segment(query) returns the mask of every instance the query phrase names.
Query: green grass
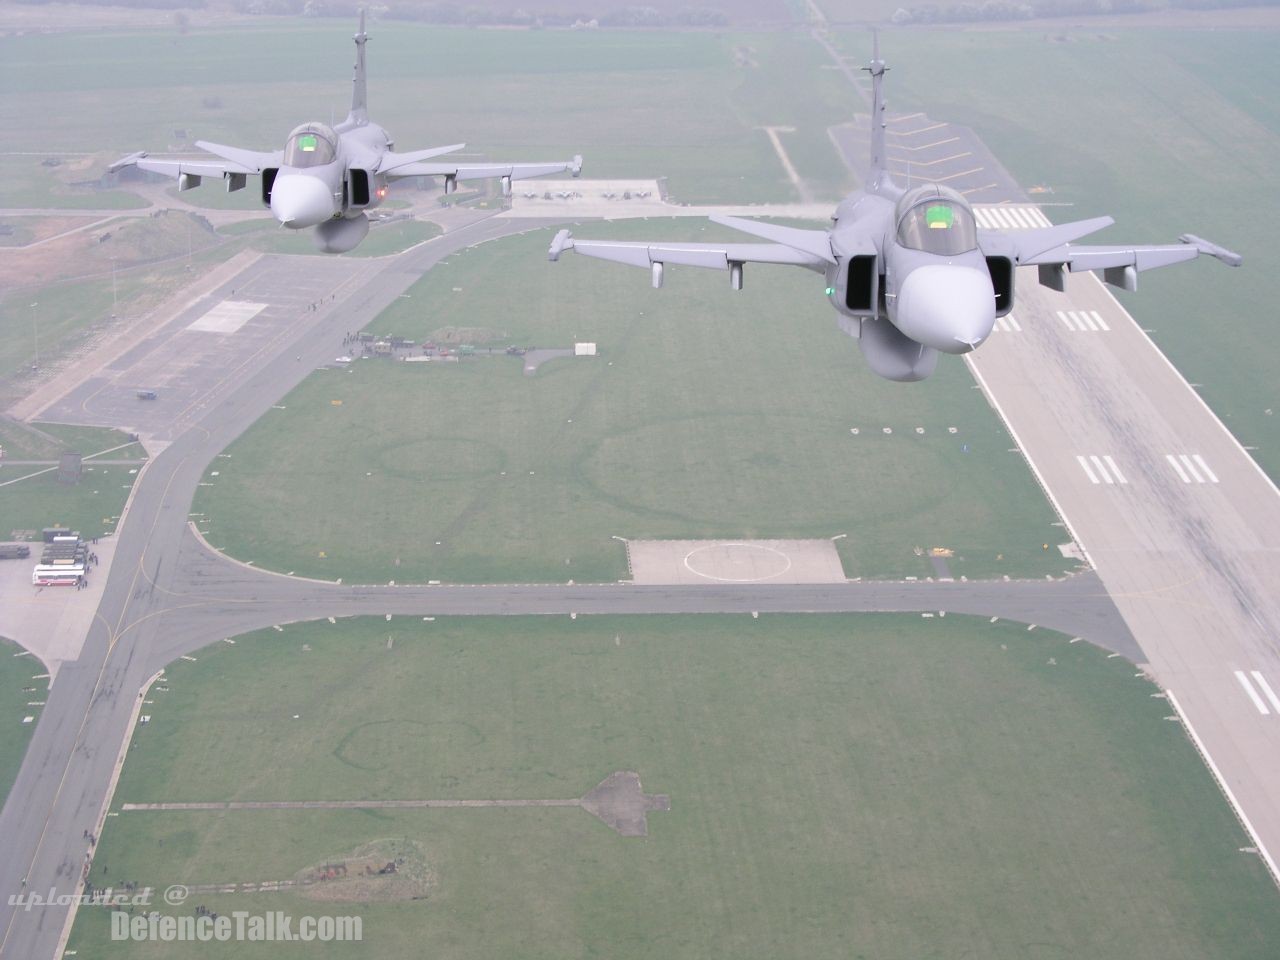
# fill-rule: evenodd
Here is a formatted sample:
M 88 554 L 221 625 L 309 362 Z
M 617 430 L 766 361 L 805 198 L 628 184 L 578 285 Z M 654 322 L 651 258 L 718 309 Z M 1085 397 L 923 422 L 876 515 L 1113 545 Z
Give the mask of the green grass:
M 41 165 L 42 156 L 0 156 L 0 208 L 51 208 L 73 212 L 77 209 L 132 209 L 146 206 L 146 202 L 132 193 L 121 190 L 104 190 L 70 185 L 75 181 L 93 179 L 100 175 L 104 164 L 73 172 L 63 168 L 49 168 Z M 34 152 L 49 148 L 44 144 L 23 140 L 17 135 L 5 141 L 14 144 L 13 148 Z M 0 110 L 13 106 L 7 98 Z M 24 110 L 17 116 L 26 116 Z
M 1110 213 L 1118 224 L 1098 236 L 1096 242 L 1172 242 L 1184 231 L 1199 234 L 1244 254 L 1245 266 L 1233 271 L 1212 260 L 1143 274 L 1137 294 L 1117 294 L 1142 327 L 1154 329 L 1153 337 L 1187 379 L 1204 386 L 1198 390 L 1274 479 L 1280 474 L 1280 391 L 1280 353 L 1275 348 L 1272 312 L 1273 231 L 1258 195 L 1280 180 L 1280 110 L 1272 93 L 1280 86 L 1280 60 L 1272 55 L 1277 31 L 1072 30 L 1064 25 L 1061 30 L 897 33 L 881 47 L 891 65 L 889 96 L 895 109 L 919 111 L 972 126 L 1022 185 L 1045 184 L 1055 192 L 1041 199 L 1070 205 L 1047 209 L 1056 222 Z M 865 58 L 870 44 L 865 34 L 842 35 L 842 48 Z
M 326 956 L 766 957 L 1211 958 L 1270 957 L 1280 924 L 1275 891 L 1240 828 L 1164 701 L 1127 664 L 1060 636 L 960 617 L 653 617 L 358 621 L 286 627 L 220 643 L 171 666 L 132 745 L 113 803 L 244 799 L 555 798 L 579 796 L 614 770 L 637 770 L 647 790 L 671 795 L 671 811 L 650 814 L 648 839 L 621 838 L 582 811 L 567 809 L 120 814 L 109 819 L 94 865 L 95 882 L 154 885 L 278 879 L 382 837 L 422 843 L 437 883 L 424 901 L 324 905 L 295 896 L 197 896 L 187 908 L 362 915 L 366 942 Z M 69 945 L 83 956 L 163 956 L 172 947 L 110 944 L 103 910 L 83 909 Z M 265 956 L 273 950 L 223 945 L 183 947 L 190 956 Z
M 960 362 L 944 363 L 936 379 L 908 386 L 879 380 L 866 370 L 855 342 L 838 332 L 817 276 L 762 267 L 748 277 L 748 296 L 734 296 L 722 275 L 690 269 L 670 271 L 666 290 L 653 292 L 643 272 L 569 256 L 553 267 L 544 261 L 547 230 L 462 252 L 431 271 L 369 329 L 421 339 L 451 327 L 473 341 L 488 332 L 497 344 L 568 346 L 581 339 L 599 342 L 600 358 L 554 360 L 527 378 L 517 357 L 474 357 L 455 364 L 408 364 L 371 359 L 314 374 L 230 448 L 192 508 L 208 516 L 211 542 L 262 567 L 354 582 L 612 580 L 626 575 L 624 550 L 612 537 L 827 537 L 846 532 L 839 544 L 849 576 L 931 575 L 932 567 L 913 548 L 951 547 L 955 575 L 1044 575 L 1070 566 L 1052 547 L 1064 537 L 1029 473 Z M 698 221 L 594 225 L 582 233 L 701 236 Z
M 0 395 L 15 399 L 32 389 L 28 377 L 35 357 L 37 332 L 41 366 L 45 368 L 71 350 L 84 346 L 85 339 L 105 331 L 112 325 L 113 302 L 120 318 L 139 318 L 204 272 L 240 251 L 245 245 L 222 241 L 195 218 L 173 211 L 143 220 L 117 221 L 111 236 L 75 259 L 76 276 L 45 285 L 16 287 L 0 292 L 0 327 L 13 333 L 0 341 Z M 111 256 L 119 263 L 113 293 Z
M 35 466 L 0 466 L 0 499 L 0 539 L 8 539 L 12 530 L 38 530 L 50 526 L 63 526 L 78 530 L 86 538 L 112 533 L 140 466 L 104 465 L 85 461 L 81 481 L 73 486 L 57 482 L 57 470 L 39 473 L 46 468 Z M 12 454 L 6 441 L 6 459 L 56 459 L 63 449 L 76 450 L 87 456 L 126 443 L 125 447 L 110 454 L 105 459 L 146 459 L 140 445 L 128 444 L 128 438 L 120 432 L 88 428 L 41 424 L 40 429 L 63 440 L 64 447 L 56 448 L 23 434 L 27 446 Z M 12 425 L 0 422 L 6 437 L 17 430 Z
M 1112 212 L 1120 225 L 1098 239 L 1168 240 L 1189 228 L 1244 252 L 1246 268 L 1234 272 L 1208 262 L 1147 274 L 1140 293 L 1124 301 L 1245 443 L 1273 476 L 1280 476 L 1280 427 L 1276 420 L 1278 374 L 1267 315 L 1269 224 L 1257 212 L 1257 185 L 1276 182 L 1280 116 L 1270 93 L 1280 81 L 1272 31 L 1070 30 L 899 31 L 886 41 L 893 106 L 970 124 L 1024 184 L 1050 184 L 1057 219 Z M 394 132 L 403 148 L 462 139 L 487 156 L 586 153 L 588 176 L 669 176 L 673 196 L 683 200 L 791 199 L 794 194 L 758 125 L 796 125 L 782 140 L 803 175 L 824 195 L 848 183 L 824 129 L 863 108 L 804 34 L 472 31 L 401 24 L 375 32 L 371 66 L 374 114 Z M 276 144 L 301 117 L 344 112 L 349 28 L 331 22 L 192 32 L 120 32 L 103 44 L 100 35 L 30 35 L 0 39 L 0 83 L 14 94 L 0 103 L 0 121 L 14 133 L 13 150 L 100 150 L 99 165 L 131 149 L 165 149 L 178 127 L 195 137 L 266 147 Z M 37 180 L 59 176 L 32 158 L 5 158 L 6 187 L 24 204 L 51 189 Z M 865 59 L 870 43 L 864 32 L 836 36 L 850 55 Z M 23 310 L 4 303 L 0 320 L 20 332 Z M 185 195 L 222 199 L 215 186 Z M 743 51 L 756 66 L 734 65 Z M 11 353 L 26 338 L 7 339 Z
M 0 445 L 4 450 L 5 460 L 55 460 L 64 452 L 69 450 L 88 455 L 109 449 L 127 441 L 127 437 L 118 431 L 110 429 L 59 424 L 35 423 L 30 426 L 0 417 Z M 123 450 L 111 456 L 118 458 L 134 455 L 130 450 Z
M 848 117 L 849 103 L 804 36 L 699 32 L 473 31 L 402 23 L 372 30 L 377 46 L 370 48 L 370 112 L 393 132 L 400 149 L 465 141 L 474 156 L 561 159 L 575 152 L 586 154 L 589 176 L 669 177 L 672 194 L 683 200 L 794 199 L 794 194 L 759 124 L 783 123 L 801 126 L 788 140 L 800 170 L 829 192 L 849 179 L 825 136 L 825 126 Z M 104 43 L 101 34 L 0 37 L 0 85 L 10 94 L 0 106 L 0 123 L 16 132 L 13 150 L 98 150 L 95 174 L 120 155 L 144 148 L 156 153 L 202 139 L 270 150 L 302 119 L 346 115 L 351 28 L 332 23 L 173 33 L 118 32 Z M 186 199 L 223 206 L 251 202 L 217 192 L 217 184 L 188 193 Z M 46 175 L 35 159 L 15 171 L 14 191 Z M 735 50 L 750 47 L 755 67 L 735 65 Z
M 40 708 L 27 706 L 29 702 L 45 700 L 48 680 L 33 680 L 34 676 L 46 672 L 39 660 L 30 656 L 21 656 L 21 647 L 6 639 L 0 637 L 0 716 L 5 732 L 0 738 L 0 804 L 7 797 L 18 772 L 35 727 L 35 720 L 28 724 L 22 722 L 26 716 L 39 716 Z M 5 563 L 26 563 L 12 560 Z

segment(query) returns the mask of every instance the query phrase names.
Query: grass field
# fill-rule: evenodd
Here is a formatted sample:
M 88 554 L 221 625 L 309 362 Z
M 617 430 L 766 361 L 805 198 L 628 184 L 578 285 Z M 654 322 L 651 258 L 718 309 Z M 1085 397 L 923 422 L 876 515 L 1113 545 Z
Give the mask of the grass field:
M 798 169 L 819 191 L 835 198 L 850 179 L 826 138 L 826 126 L 848 117 L 848 97 L 814 58 L 804 36 L 691 32 L 474 31 L 398 23 L 393 28 L 371 25 L 370 81 L 372 114 L 393 132 L 401 149 L 464 141 L 471 145 L 461 158 L 560 159 L 582 151 L 590 176 L 668 176 L 670 192 L 680 200 L 794 199 L 796 195 L 759 125 L 784 123 L 797 128 L 783 137 Z M 108 162 L 135 150 L 189 149 L 196 138 L 273 149 L 300 120 L 345 115 L 349 85 L 350 23 L 343 20 L 280 23 L 193 33 L 131 31 L 11 35 L 0 39 L 0 122 L 12 133 L 7 148 L 21 155 L 0 158 L 0 206 L 105 207 L 142 203 L 130 194 L 69 188 L 67 182 L 98 177 Z M 0 343 L 0 376 L 11 376 L 34 359 L 34 337 L 22 333 L 38 322 L 46 359 L 69 348 L 111 305 L 109 276 L 43 288 L 30 285 L 0 298 L 0 325 L 17 333 Z M 229 195 L 213 182 L 183 194 L 183 200 L 216 208 L 258 208 L 251 189 Z M 424 227 L 398 227 L 361 245 L 363 256 L 391 252 L 400 242 L 425 238 Z M 121 272 L 117 297 L 127 310 L 132 296 L 155 287 L 156 271 L 145 271 L 139 288 Z M 259 242 L 310 253 L 310 240 L 274 237 Z M 240 248 L 227 243 L 202 258 L 195 243 L 197 265 L 230 256 Z M 63 151 L 77 154 L 55 169 L 40 166 L 45 154 Z M 66 256 L 78 264 L 87 256 L 105 259 L 105 247 Z M 169 244 L 176 257 L 187 252 L 186 234 Z M 55 273 L 44 267 L 25 276 L 50 280 Z
M 398 23 L 393 28 L 371 25 L 370 104 L 372 115 L 392 131 L 401 149 L 465 141 L 474 155 L 516 159 L 560 158 L 581 151 L 593 176 L 669 176 L 672 193 L 683 200 L 736 200 L 746 189 L 772 199 L 793 199 L 793 192 L 759 124 L 794 124 L 798 167 L 836 190 L 849 179 L 826 139 L 825 128 L 850 113 L 849 96 L 821 66 L 803 34 L 613 31 L 477 31 Z M 271 150 L 301 119 L 344 117 L 348 104 L 351 23 L 335 19 L 221 31 L 117 33 L 105 44 L 100 34 L 0 37 L 0 85 L 10 94 L 0 106 L 0 122 L 17 134 L 13 150 L 94 150 L 100 164 L 142 147 L 156 153 L 201 139 Z M 38 165 L 15 167 L 14 191 L 40 174 Z M 195 202 L 213 195 L 203 188 L 186 195 Z
M 528 378 L 518 357 L 478 357 L 447 365 L 368 360 L 313 375 L 232 446 L 192 508 L 208 517 L 210 542 L 262 567 L 354 582 L 612 580 L 626 575 L 624 550 L 612 537 L 829 537 L 845 532 L 839 544 L 849 576 L 932 575 L 932 568 L 913 548 L 952 547 L 955 575 L 1041 575 L 1070 567 L 1054 547 L 1065 537 L 1022 461 L 960 362 L 944 363 L 937 379 L 911 386 L 880 381 L 865 369 L 855 342 L 838 332 L 817 276 L 762 267 L 748 278 L 748 295 L 733 295 L 719 273 L 673 269 L 663 292 L 652 291 L 645 273 L 571 257 L 552 267 L 542 255 L 550 233 L 541 231 L 462 252 L 431 271 L 370 328 L 379 333 L 548 346 L 597 341 L 603 354 L 595 359 L 555 359 Z M 697 222 L 595 225 L 583 232 L 697 234 Z
M 36 657 L 19 656 L 21 649 L 18 645 L 0 637 L 0 717 L 4 727 L 4 735 L 0 737 L 0 804 L 7 796 L 18 771 L 35 726 L 35 722 L 23 724 L 24 717 L 39 716 L 40 708 L 27 706 L 30 701 L 44 701 L 48 680 L 32 680 L 33 676 L 46 672 Z
M 1200 234 L 1244 254 L 1244 267 L 1230 271 L 1212 260 L 1143 274 L 1137 294 L 1118 294 L 1124 304 L 1199 391 L 1273 478 L 1280 478 L 1280 353 L 1275 346 L 1272 299 L 1273 230 L 1259 207 L 1259 195 L 1280 182 L 1280 60 L 1272 55 L 1277 31 L 1073 30 L 1065 25 L 1059 30 L 886 33 L 881 47 L 892 67 L 889 96 L 895 109 L 919 111 L 972 126 L 1021 184 L 1051 186 L 1049 215 L 1058 222 L 1108 213 L 1118 220 L 1097 242 L 1171 242 L 1184 231 Z M 870 43 L 862 33 L 839 37 L 844 50 L 865 58 Z
M 38 423 L 30 425 L 22 424 L 0 417 L 0 442 L 7 460 L 57 459 L 64 451 L 71 450 L 87 455 L 111 448 L 128 439 L 118 431 L 108 429 L 59 424 Z M 126 450 L 118 455 L 133 455 Z
M 1247 266 L 1234 272 L 1209 262 L 1146 275 L 1141 293 L 1123 299 L 1244 442 L 1274 477 L 1280 475 L 1276 350 L 1270 349 L 1267 276 L 1268 224 L 1256 214 L 1258 185 L 1276 182 L 1280 124 L 1272 92 L 1280 81 L 1271 31 L 1134 30 L 1117 21 L 1116 29 L 894 31 L 885 35 L 893 106 L 971 124 L 1024 184 L 1051 185 L 1057 219 L 1111 212 L 1120 224 L 1099 239 L 1169 240 L 1189 228 L 1241 250 Z M 370 66 L 375 112 L 406 146 L 463 139 L 485 155 L 584 152 L 590 176 L 668 175 L 673 196 L 682 200 L 792 199 L 794 194 L 758 125 L 795 125 L 782 139 L 801 174 L 820 195 L 835 194 L 849 184 L 824 129 L 863 108 L 805 33 L 474 31 L 399 24 L 375 34 Z M 300 117 L 345 112 L 348 24 L 324 21 L 191 33 L 121 32 L 104 45 L 100 33 L 0 38 L 0 82 L 13 94 L 0 104 L 0 120 L 15 133 L 14 150 L 99 150 L 99 163 L 141 145 L 157 151 L 174 142 L 174 133 L 266 147 L 278 142 Z M 4 180 L 23 204 L 51 189 L 36 180 L 54 176 L 34 158 L 5 158 L 18 166 Z M 851 57 L 866 58 L 869 42 L 864 33 L 843 33 L 836 38 Z M 224 195 L 203 187 L 185 197 L 221 204 Z M 23 310 L 8 307 L 0 318 L 19 330 Z
M 84 464 L 81 482 L 73 485 L 59 484 L 56 470 L 34 475 L 47 468 L 38 466 L 0 465 L 0 540 L 8 540 L 13 530 L 38 530 L 50 526 L 63 526 L 77 530 L 87 538 L 112 532 L 141 465 L 100 465 L 87 460 Z M 44 424 L 39 425 L 40 430 L 61 440 L 61 445 L 45 442 L 10 423 L 0 421 L 0 439 L 6 450 L 5 460 L 38 459 L 56 459 L 65 450 L 75 450 L 86 456 L 123 445 L 104 459 L 146 459 L 140 444 L 128 444 L 128 437 L 117 431 Z
M 144 207 L 146 202 L 134 194 L 121 190 L 109 190 L 73 185 L 76 181 L 96 178 L 102 174 L 106 159 L 96 160 L 92 157 L 79 158 L 69 167 L 50 168 L 42 165 L 41 148 L 53 153 L 61 149 L 33 141 L 25 142 L 16 135 L 6 138 L 7 143 L 28 148 L 19 156 L 0 156 L 0 208 L 39 208 L 64 209 L 72 213 L 75 209 L 116 210 Z M 36 116 L 20 108 L 15 115 L 27 122 Z M 2 110 L 19 105 L 7 98 Z
M 958 617 L 652 617 L 369 621 L 287 627 L 217 644 L 171 667 L 130 750 L 114 803 L 213 800 L 572 798 L 616 770 L 637 770 L 647 791 L 671 795 L 671 811 L 650 814 L 648 839 L 624 838 L 575 809 L 189 813 L 123 813 L 109 819 L 94 864 L 95 883 L 188 884 L 280 879 L 384 837 L 420 843 L 435 882 L 424 900 L 394 903 L 322 903 L 294 895 L 195 895 L 185 908 L 363 915 L 364 943 L 316 951 L 324 956 L 767 957 L 1197 958 L 1268 958 L 1280 929 L 1275 892 L 1229 809 L 1163 701 L 1124 662 L 1056 635 Z M 173 947 L 109 943 L 105 911 L 83 909 L 69 945 L 81 956 L 165 956 Z M 187 944 L 185 956 L 272 956 L 270 947 Z

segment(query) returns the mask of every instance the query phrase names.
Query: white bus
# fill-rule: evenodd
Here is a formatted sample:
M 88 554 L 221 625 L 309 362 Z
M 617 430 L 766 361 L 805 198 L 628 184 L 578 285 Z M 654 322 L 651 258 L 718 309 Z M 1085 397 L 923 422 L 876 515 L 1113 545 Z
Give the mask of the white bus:
M 75 586 L 83 579 L 85 570 L 84 565 L 58 566 L 41 564 L 34 567 L 32 578 L 32 584 L 38 586 Z

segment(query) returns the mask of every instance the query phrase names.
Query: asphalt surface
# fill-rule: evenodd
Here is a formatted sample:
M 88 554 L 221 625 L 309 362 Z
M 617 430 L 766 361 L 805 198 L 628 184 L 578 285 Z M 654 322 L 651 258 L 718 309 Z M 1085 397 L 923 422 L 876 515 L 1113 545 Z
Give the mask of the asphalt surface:
M 141 687 L 165 664 L 210 642 L 274 624 L 354 615 L 526 615 L 762 612 L 942 611 L 1004 617 L 1063 631 L 1140 659 L 1141 652 L 1092 573 L 1057 581 L 853 583 L 805 586 L 640 586 L 631 584 L 514 586 L 348 586 L 296 579 L 254 570 L 209 551 L 191 531 L 187 518 L 194 491 L 212 459 L 313 370 L 340 354 L 344 333 L 364 326 L 436 262 L 460 248 L 541 226 L 538 222 L 484 217 L 458 210 L 447 234 L 396 258 L 367 262 L 357 284 L 341 267 L 332 270 L 334 300 L 315 312 L 294 303 L 296 315 L 277 317 L 278 335 L 258 339 L 239 363 L 149 425 L 171 440 L 140 474 L 127 521 L 122 525 L 104 595 L 79 659 L 61 667 L 0 820 L 0 957 L 53 957 L 68 917 L 68 908 L 53 906 L 24 911 L 9 905 L 9 896 L 25 891 L 75 893 L 89 849 L 76 830 L 97 832 L 113 782 L 113 773 Z M 209 295 L 213 302 L 262 279 L 260 261 Z M 254 292 L 259 301 L 276 296 L 269 283 Z M 325 297 L 324 290 L 309 290 L 306 304 Z M 132 362 L 143 362 L 151 351 L 139 351 Z
M 1012 324 L 998 331 L 970 360 L 972 368 L 999 409 L 1143 649 L 1155 680 L 1172 693 L 1242 817 L 1272 856 L 1280 854 L 1280 592 L 1280 491 L 1102 284 L 1090 274 L 1070 276 L 1065 296 L 1038 286 L 1032 271 L 1019 276 Z M 1220 263 L 1208 261 L 1175 268 L 1202 272 L 1206 281 L 1229 282 Z M 1143 283 L 1160 283 L 1158 275 L 1143 274 Z
M 941 183 L 957 190 L 974 203 L 1025 203 L 1026 194 L 971 128 L 949 122 L 935 120 L 922 113 L 890 115 L 886 121 L 886 162 L 888 170 L 899 184 Z M 829 136 L 851 170 L 860 178 L 863 174 L 870 149 L 868 117 L 828 129 Z
M 967 361 L 1129 626 L 1156 681 L 1172 695 L 1171 701 L 1277 885 L 1280 879 L 1274 857 L 1280 854 L 1280 592 L 1280 491 L 1108 290 L 1093 274 L 1071 275 L 1064 295 L 1041 287 L 1034 271 L 1019 271 L 1014 310 Z M 1202 262 L 1169 268 L 1203 271 L 1206 281 L 1230 282 L 1217 262 Z M 835 139 L 854 168 L 865 154 L 855 141 Z M 1160 283 L 1159 273 L 1144 275 L 1142 283 Z M 987 216 L 1010 209 L 1002 206 L 979 212 Z

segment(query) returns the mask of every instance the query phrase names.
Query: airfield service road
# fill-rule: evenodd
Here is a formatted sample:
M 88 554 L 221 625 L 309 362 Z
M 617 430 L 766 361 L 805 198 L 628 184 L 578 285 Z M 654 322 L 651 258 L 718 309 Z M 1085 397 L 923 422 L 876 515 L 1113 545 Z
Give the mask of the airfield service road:
M 344 284 L 344 272 L 330 272 L 338 299 L 292 323 L 283 316 L 284 330 L 238 358 L 229 375 L 207 386 L 203 394 L 152 426 L 172 437 L 137 483 L 127 525 L 123 525 L 101 603 L 78 659 L 62 665 L 0 819 L 0 888 L 7 896 L 28 890 L 75 892 L 92 851 L 74 833 L 101 830 L 118 757 L 131 725 L 138 692 L 162 666 L 211 642 L 265 626 L 329 616 L 386 615 L 758 612 L 943 611 L 1005 617 L 1056 629 L 1141 658 L 1122 620 L 1092 573 L 1055 581 L 833 583 L 812 585 L 728 584 L 646 586 L 637 584 L 492 586 L 344 586 L 260 572 L 208 551 L 191 531 L 186 519 L 194 493 L 211 460 L 313 370 L 326 365 L 340 352 L 344 333 L 362 328 L 436 262 L 461 248 L 546 225 L 545 221 L 508 219 L 457 209 L 447 214 L 446 233 L 397 257 L 373 261 L 359 284 Z M 66 906 L 20 911 L 0 902 L 0 957 L 54 957 L 72 914 Z M 274 284 L 251 267 L 210 294 L 210 304 L 241 295 L 244 282 L 254 280 L 253 302 L 278 304 L 287 302 L 291 274 L 277 275 Z M 186 327 L 178 320 L 168 326 L 169 340 L 153 344 L 148 354 L 172 349 Z M 332 271 L 333 258 L 316 258 L 303 270 Z

